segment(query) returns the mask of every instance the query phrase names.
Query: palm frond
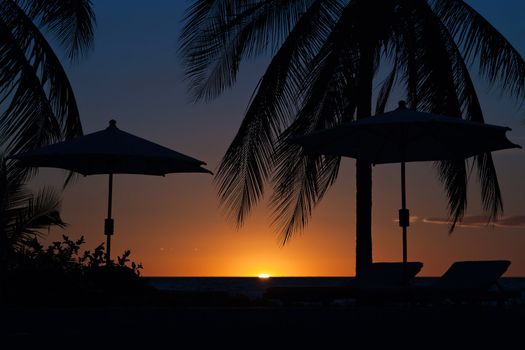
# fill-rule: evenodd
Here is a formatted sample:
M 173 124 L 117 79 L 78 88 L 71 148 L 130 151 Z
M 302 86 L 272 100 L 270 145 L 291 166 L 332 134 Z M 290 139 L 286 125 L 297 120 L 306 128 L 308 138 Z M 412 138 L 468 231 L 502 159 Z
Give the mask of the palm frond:
M 395 84 L 396 78 L 398 71 L 397 63 L 395 60 L 393 67 L 391 71 L 385 79 L 383 83 L 377 98 L 375 112 L 377 114 L 384 113 L 385 111 L 386 105 L 390 96 L 392 90 Z
M 383 112 L 391 92 L 395 87 L 404 86 L 410 108 L 483 122 L 483 114 L 465 61 L 472 63 L 479 59 L 480 73 L 494 85 L 522 100 L 525 95 L 525 65 L 520 55 L 493 27 L 468 5 L 459 0 L 402 0 L 390 1 L 310 0 L 306 1 L 246 0 L 196 0 L 189 9 L 181 39 L 181 50 L 191 91 L 196 99 L 211 99 L 233 85 L 242 61 L 263 54 L 275 55 L 251 100 L 243 123 L 220 165 L 217 177 L 220 201 L 230 216 L 240 225 L 252 207 L 263 195 L 264 185 L 271 174 L 275 190 L 270 203 L 273 208 L 273 223 L 278 226 L 284 243 L 305 226 L 315 206 L 336 178 L 339 165 L 339 158 L 305 155 L 299 147 L 286 142 L 288 137 L 335 125 L 346 120 L 371 114 L 369 103 L 373 80 L 379 66 L 386 59 L 392 64 L 392 70 L 383 83 L 376 104 L 376 113 Z M 468 162 L 446 162 L 435 163 L 447 194 L 449 214 L 453 220 L 452 230 L 464 214 L 467 206 Z M 490 153 L 475 158 L 481 186 L 483 206 L 494 218 L 502 209 L 501 193 Z
M 335 126 L 345 120 L 351 119 L 356 109 L 356 74 L 358 62 L 359 42 L 356 36 L 349 35 L 342 28 L 348 27 L 354 18 L 353 8 L 347 7 L 320 52 L 310 64 L 308 77 L 301 86 L 305 91 L 304 103 L 295 121 L 281 136 L 275 154 L 275 171 L 273 176 L 274 190 L 270 204 L 273 210 L 273 222 L 281 236 L 282 244 L 286 243 L 293 235 L 305 227 L 315 207 L 324 196 L 337 177 L 341 157 L 311 155 L 305 154 L 301 147 L 288 141 L 289 137 L 306 134 L 312 131 Z
M 24 200 L 27 198 L 26 194 L 29 191 L 21 190 L 24 186 L 23 184 L 26 179 L 27 168 L 17 166 L 16 162 L 11 160 L 6 160 L 2 153 L 0 156 L 0 162 L 2 165 L 0 170 L 3 184 L 2 187 L 2 194 L 7 196 L 4 198 L 8 198 L 11 203 L 15 203 L 19 200 Z M 17 195 L 20 194 L 20 197 Z
M 331 185 L 333 185 L 337 177 L 340 163 L 340 157 L 330 156 L 315 156 L 303 154 L 303 150 L 298 146 L 294 146 L 300 149 L 294 150 L 290 150 L 281 152 L 282 157 L 292 152 L 294 157 L 288 160 L 288 165 L 279 169 L 275 175 L 277 179 L 271 204 L 274 211 L 274 216 L 273 223 L 276 227 L 280 235 L 282 244 L 286 244 L 293 235 L 300 231 L 306 226 L 314 208 L 321 200 Z M 286 160 L 280 159 L 281 163 Z
M 42 145 L 60 136 L 60 129 L 57 123 L 42 85 L 35 73 L 33 67 L 27 59 L 24 53 L 18 46 L 20 42 L 11 34 L 5 22 L 0 19 L 0 52 L 7 56 L 10 64 L 6 70 L 0 70 L 1 81 L 12 89 L 8 93 L 11 98 L 10 104 L 6 111 L 0 116 L 0 132 L 8 142 L 4 147 L 6 152 L 19 151 L 25 151 Z
M 42 230 L 47 229 L 51 226 L 65 227 L 66 225 L 62 220 L 60 216 L 60 208 L 61 200 L 58 192 L 51 188 L 43 188 L 26 203 L 24 207 L 14 209 L 13 216 L 13 223 L 8 235 L 12 246 L 16 247 L 20 246 L 28 240 L 43 235 Z
M 409 54 L 413 56 L 411 60 L 417 65 L 417 78 L 406 77 L 410 74 L 409 68 L 405 68 L 405 81 L 418 80 L 417 97 L 417 108 L 431 112 L 461 117 L 483 123 L 483 115 L 475 89 L 464 60 L 454 38 L 440 18 L 425 4 L 410 10 L 414 12 L 414 18 L 418 18 L 425 22 L 414 22 L 411 31 L 406 33 L 407 40 L 415 41 L 416 45 L 409 51 L 405 49 L 404 62 L 410 62 L 407 58 Z M 467 207 L 467 195 L 468 175 L 466 170 L 467 164 L 466 160 L 462 165 L 458 162 L 440 162 L 435 165 L 439 170 L 439 176 L 445 187 L 449 203 L 449 212 L 453 223 L 449 231 L 454 229 L 457 222 L 461 220 Z M 502 209 L 502 199 L 493 163 L 489 153 L 475 157 L 481 188 L 482 202 L 485 210 L 489 211 L 490 217 L 495 219 Z M 399 46 L 408 48 L 409 44 Z M 430 48 L 426 43 L 432 43 Z
M 19 152 L 42 146 L 48 143 L 66 138 L 77 136 L 82 134 L 79 114 L 72 89 L 65 73 L 59 61 L 50 46 L 34 24 L 17 5 L 12 2 L 3 2 L 0 11 L 0 30 L 2 34 L 0 41 L 0 56 L 5 64 L 0 71 L 1 98 L 10 105 L 0 118 L 0 132 L 8 142 L 6 148 L 8 152 Z
M 240 226 L 252 207 L 262 197 L 264 184 L 272 166 L 271 161 L 277 137 L 294 114 L 296 103 L 301 100 L 303 92 L 298 81 L 308 74 L 304 63 L 312 59 L 320 42 L 327 33 L 333 16 L 333 11 L 337 11 L 337 4 L 318 0 L 298 22 L 279 51 L 272 60 L 253 97 L 239 131 L 227 151 L 220 164 L 216 177 L 220 200 L 227 212 Z
M 407 85 L 412 81 L 417 81 L 417 89 L 412 92 L 413 96 L 408 96 L 409 103 L 418 110 L 458 117 L 462 117 L 461 103 L 457 94 L 457 75 L 454 69 L 454 63 L 449 51 L 449 47 L 441 29 L 439 20 L 425 1 L 409 2 L 409 6 L 401 9 L 404 13 L 404 17 L 409 24 L 403 23 L 399 30 L 403 34 L 398 45 L 399 54 L 398 59 L 400 66 L 404 68 L 403 80 Z M 448 209 L 453 222 L 450 231 L 454 229 L 456 222 L 461 220 L 464 215 L 467 205 L 467 176 L 465 161 L 442 161 L 436 163 L 440 179 L 444 186 L 448 199 Z M 403 45 L 403 40 L 409 41 L 410 45 Z M 415 67 L 408 67 L 408 64 L 415 64 Z M 410 77 L 414 73 L 417 77 Z M 411 101 L 414 96 L 416 101 Z
M 208 100 L 214 98 L 225 89 L 231 87 L 235 81 L 241 60 L 263 54 L 272 54 L 283 42 L 297 22 L 316 0 L 292 0 L 284 2 L 275 0 L 259 0 L 255 1 L 239 0 L 231 1 L 217 0 L 215 1 L 198 1 L 190 8 L 186 18 L 186 24 L 181 36 L 181 51 L 186 69 L 185 75 L 192 94 L 197 101 L 201 99 Z
M 466 119 L 469 120 L 484 123 L 484 118 L 482 110 L 476 91 L 465 62 L 458 47 L 450 33 L 443 26 L 442 30 L 443 36 L 446 41 L 449 54 L 453 63 L 453 67 L 455 71 L 455 75 L 457 89 L 457 93 L 460 103 L 463 107 L 463 113 Z M 495 220 L 503 211 L 503 201 L 494 164 L 490 153 L 484 153 L 474 157 L 477 170 L 478 179 L 481 186 L 481 197 L 483 207 L 489 218 L 489 222 Z
M 303 148 L 296 144 L 289 142 L 290 137 L 305 134 L 311 131 L 325 128 L 340 123 L 345 112 L 352 116 L 355 110 L 355 102 L 343 98 L 352 95 L 341 95 L 339 88 L 323 89 L 321 85 L 332 85 L 335 75 L 323 74 L 334 67 L 328 63 L 309 91 L 311 95 L 317 94 L 318 98 L 306 98 L 307 103 L 301 110 L 296 120 L 281 136 L 274 157 L 275 169 L 272 181 L 274 185 L 270 205 L 272 209 L 272 223 L 280 234 L 282 244 L 284 244 L 305 227 L 314 209 L 337 178 L 341 157 L 315 155 L 305 154 Z M 321 75 L 325 79 L 320 79 Z
M 19 170 L 14 161 L 6 161 L 2 159 L 2 165 L 0 171 L 0 217 L 0 230 L 10 249 L 19 249 L 28 241 L 43 234 L 43 230 L 53 226 L 63 227 L 66 225 L 62 220 L 59 213 L 60 209 L 61 200 L 58 192 L 53 189 L 45 187 L 38 191 L 36 195 L 29 190 L 23 182 L 25 178 L 24 173 Z
M 467 182 L 468 176 L 465 163 L 464 161 L 441 161 L 436 163 L 436 167 L 438 171 L 439 177 L 443 184 L 448 198 L 448 202 L 449 212 L 452 219 L 452 223 L 449 229 L 449 234 L 454 230 L 457 223 L 459 221 L 463 218 L 467 207 Z
M 398 43 L 399 56 L 397 60 L 404 70 L 403 81 L 407 84 L 412 81 L 418 81 L 414 93 L 417 101 L 411 101 L 412 96 L 408 95 L 408 102 L 417 110 L 453 116 L 461 118 L 461 107 L 456 92 L 456 84 L 451 59 L 448 54 L 447 46 L 443 39 L 439 24 L 439 20 L 424 1 L 415 1 L 405 8 L 404 18 L 411 22 L 409 27 L 404 25 L 399 29 L 402 33 L 401 42 Z M 408 68 L 408 63 L 416 65 Z M 409 76 L 416 73 L 416 77 Z M 408 46 L 403 44 L 409 42 Z
M 515 97 L 519 103 L 523 103 L 525 96 L 525 62 L 520 54 L 504 36 L 499 32 L 484 18 L 467 3 L 459 0 L 434 0 L 433 4 L 435 11 L 456 40 L 466 61 L 474 63 L 477 59 L 480 73 L 492 84 L 497 84 L 501 90 L 507 92 Z
M 499 185 L 495 166 L 492 157 L 490 153 L 485 153 L 475 157 L 476 164 L 478 172 L 478 177 L 481 187 L 481 196 L 483 208 L 489 215 L 489 222 L 497 220 L 499 216 L 503 214 L 503 203 L 502 194 Z
M 84 56 L 93 49 L 94 43 L 94 26 L 96 21 L 91 0 L 15 0 L 24 10 L 32 21 L 38 23 L 40 27 L 46 30 L 54 36 L 65 50 L 69 59 L 75 60 Z

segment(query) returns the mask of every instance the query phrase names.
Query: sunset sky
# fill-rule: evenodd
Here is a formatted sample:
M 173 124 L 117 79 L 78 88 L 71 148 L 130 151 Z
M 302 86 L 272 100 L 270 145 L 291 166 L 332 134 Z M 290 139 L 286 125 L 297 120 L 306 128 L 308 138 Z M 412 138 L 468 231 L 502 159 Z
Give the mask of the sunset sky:
M 275 276 L 349 276 L 355 273 L 355 160 L 344 158 L 338 181 L 316 210 L 306 230 L 283 248 L 271 223 L 267 203 L 260 203 L 244 227 L 238 230 L 220 211 L 212 176 L 204 174 L 174 174 L 163 177 L 116 175 L 114 185 L 114 204 L 115 232 L 112 243 L 112 254 L 121 254 L 124 249 L 131 249 L 132 259 L 143 263 L 145 276 L 254 276 L 265 273 Z M 97 18 L 95 49 L 86 59 L 74 64 L 65 64 L 78 101 L 85 134 L 106 128 L 109 119 L 116 119 L 119 128 L 207 162 L 209 168 L 214 171 L 239 126 L 251 94 L 268 61 L 261 59 L 242 66 L 236 87 L 210 103 L 192 104 L 182 78 L 181 61 L 177 54 L 177 42 L 186 1 L 144 0 L 94 0 L 94 7 Z M 409 229 L 408 248 L 409 260 L 424 262 L 421 275 L 441 275 L 455 260 L 506 259 L 513 261 L 507 276 L 525 276 L 525 150 L 512 150 L 493 153 L 506 208 L 504 220 L 494 226 L 487 226 L 481 210 L 478 185 L 471 180 L 468 212 L 464 222 L 452 235 L 448 235 L 446 198 L 432 163 L 411 163 L 407 165 L 408 208 L 416 219 Z M 103 222 L 106 215 L 107 176 L 91 176 L 80 179 L 63 192 L 62 218 L 70 225 L 64 230 L 53 229 L 46 241 L 51 242 L 64 233 L 74 238 L 85 235 L 88 249 L 104 241 Z M 399 164 L 375 166 L 373 181 L 373 252 L 375 261 L 402 261 L 401 232 L 395 220 L 400 203 Z M 469 0 L 468 2 L 506 36 L 519 52 L 525 55 L 525 2 L 521 0 Z M 525 147 L 525 107 L 519 109 L 515 100 L 503 96 L 475 78 L 487 122 L 511 127 L 508 138 Z M 43 170 L 37 180 L 38 184 L 61 184 L 63 173 L 55 170 Z M 398 103 L 391 101 L 390 110 Z

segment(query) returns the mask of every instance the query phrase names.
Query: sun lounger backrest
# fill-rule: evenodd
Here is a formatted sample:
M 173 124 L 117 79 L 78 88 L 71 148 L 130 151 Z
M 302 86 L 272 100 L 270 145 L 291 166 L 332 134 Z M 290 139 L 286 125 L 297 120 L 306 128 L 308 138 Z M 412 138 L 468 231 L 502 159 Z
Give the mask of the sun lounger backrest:
M 505 273 L 511 262 L 504 260 L 497 260 L 495 261 L 465 261 L 455 262 L 445 273 L 442 277 L 438 279 L 434 287 L 442 289 L 456 290 L 487 290 L 495 285 L 499 278 Z
M 358 286 L 366 288 L 377 288 L 400 287 L 406 285 L 421 269 L 423 265 L 421 262 L 409 262 L 405 264 L 396 262 L 391 262 L 385 263 L 373 263 L 357 280 Z

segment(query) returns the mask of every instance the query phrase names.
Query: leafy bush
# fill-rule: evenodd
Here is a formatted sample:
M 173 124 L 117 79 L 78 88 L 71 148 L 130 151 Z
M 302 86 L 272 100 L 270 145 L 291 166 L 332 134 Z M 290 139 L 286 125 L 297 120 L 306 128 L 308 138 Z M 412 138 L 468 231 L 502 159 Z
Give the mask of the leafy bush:
M 24 248 L 18 253 L 15 262 L 14 269 L 19 268 L 30 267 L 39 269 L 46 268 L 59 269 L 67 272 L 98 268 L 106 265 L 105 260 L 105 253 L 104 242 L 96 247 L 93 252 L 86 250 L 80 255 L 80 246 L 86 242 L 82 235 L 79 240 L 73 241 L 68 236 L 62 235 L 63 241 L 56 241 L 49 245 L 46 249 L 40 244 L 36 238 L 26 242 Z M 140 263 L 131 262 L 129 257 L 131 253 L 130 250 L 126 250 L 121 256 L 117 256 L 117 263 L 112 264 L 113 267 L 129 268 L 139 277 L 140 271 L 143 267 Z M 126 266 L 130 262 L 130 266 Z
M 27 241 L 23 248 L 16 252 L 9 263 L 8 296 L 14 302 L 30 302 L 41 303 L 61 301 L 63 303 L 76 303 L 81 302 L 79 298 L 90 299 L 107 296 L 139 295 L 151 291 L 151 287 L 139 277 L 142 264 L 130 261 L 130 253 L 128 249 L 109 266 L 105 265 L 105 251 L 104 244 L 100 244 L 93 251 L 87 250 L 81 253 L 81 247 L 85 242 L 83 235 L 79 240 L 71 240 L 68 236 L 63 235 L 63 240 L 53 242 L 46 248 L 35 239 Z

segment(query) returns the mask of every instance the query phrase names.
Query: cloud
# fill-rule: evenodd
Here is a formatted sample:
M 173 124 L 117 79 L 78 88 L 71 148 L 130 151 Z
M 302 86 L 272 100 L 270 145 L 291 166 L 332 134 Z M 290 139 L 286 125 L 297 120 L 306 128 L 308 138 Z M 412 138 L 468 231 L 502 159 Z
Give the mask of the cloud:
M 509 216 L 503 217 L 493 223 L 488 224 L 492 226 L 504 228 L 525 228 L 525 215 L 517 215 L 513 216 Z M 483 228 L 487 226 L 488 220 L 487 216 L 480 215 L 474 216 L 465 216 L 461 222 L 457 223 L 457 227 L 478 228 Z M 429 224 L 436 224 L 449 225 L 452 223 L 449 219 L 443 218 L 424 218 L 422 221 Z
M 521 228 L 525 227 L 525 215 L 520 215 L 522 216 L 512 216 L 504 217 L 496 222 L 496 226 L 502 227 L 515 228 Z

